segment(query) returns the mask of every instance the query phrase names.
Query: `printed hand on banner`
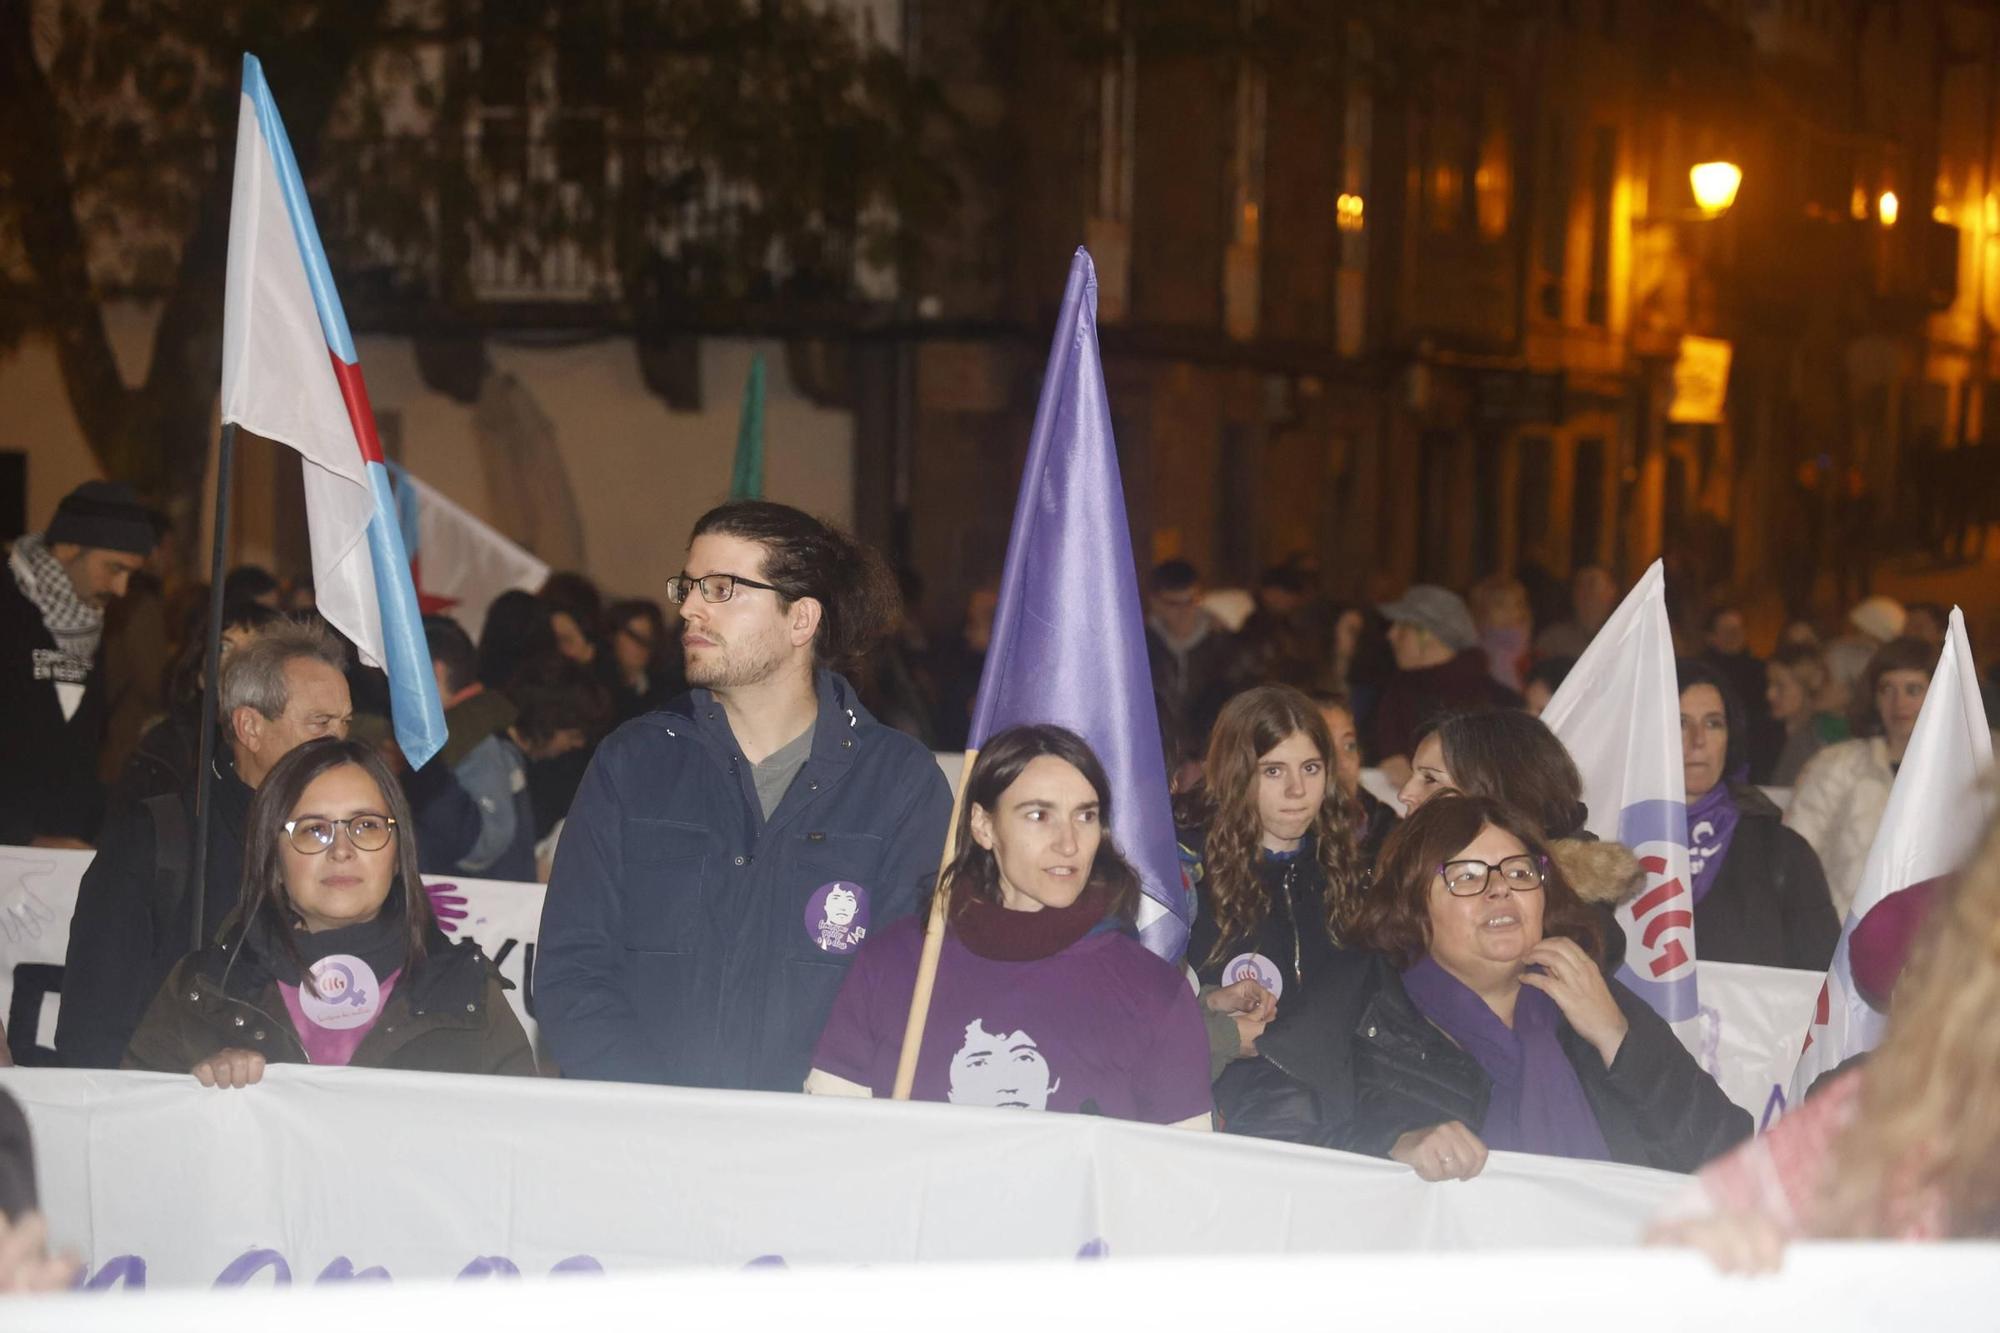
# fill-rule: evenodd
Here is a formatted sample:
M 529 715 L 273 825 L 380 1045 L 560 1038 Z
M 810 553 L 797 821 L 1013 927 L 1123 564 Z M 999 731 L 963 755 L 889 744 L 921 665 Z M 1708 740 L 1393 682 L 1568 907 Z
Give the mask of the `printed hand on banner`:
M 0 856 L 0 925 L 9 941 L 17 945 L 41 938 L 46 928 L 54 924 L 56 915 L 30 885 L 34 881 L 47 879 L 54 874 L 54 863 L 46 859 L 19 859 Z
M 447 933 L 456 933 L 458 929 L 457 923 L 466 920 L 469 914 L 466 908 L 468 899 L 458 892 L 458 885 L 451 883 L 427 884 L 425 889 L 439 928 Z
M 1577 944 L 1564 937 L 1546 937 L 1526 953 L 1525 962 L 1542 967 L 1542 972 L 1524 972 L 1520 981 L 1546 993 L 1554 1000 L 1573 1029 L 1598 1051 L 1607 1069 L 1611 1066 L 1630 1026 L 1612 994 L 1600 968 Z
M 1702 1251 L 1723 1274 L 1763 1274 L 1775 1272 L 1780 1268 L 1787 1239 L 1778 1226 L 1762 1213 L 1729 1211 L 1656 1224 L 1644 1235 L 1646 1245 L 1689 1247 Z
M 58 1292 L 68 1289 L 78 1278 L 82 1268 L 81 1261 L 73 1254 L 49 1255 L 47 1245 L 47 1226 L 39 1211 L 29 1211 L 15 1223 L 0 1214 L 0 1294 L 24 1294 Z

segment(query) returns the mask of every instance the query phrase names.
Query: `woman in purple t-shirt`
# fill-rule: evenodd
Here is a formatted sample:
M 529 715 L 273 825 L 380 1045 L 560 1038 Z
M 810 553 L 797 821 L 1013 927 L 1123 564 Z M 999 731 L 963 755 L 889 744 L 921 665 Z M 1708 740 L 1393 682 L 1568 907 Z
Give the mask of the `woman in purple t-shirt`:
M 1146 951 L 1133 934 L 1139 879 L 1104 831 L 1111 818 L 1110 785 L 1096 756 L 1076 734 L 1054 726 L 1026 726 L 1002 732 L 980 750 L 967 782 L 954 859 L 945 875 L 952 894 L 944 946 L 916 1073 L 914 1098 L 968 1105 L 1080 1112 L 1207 1130 L 1211 1111 L 1207 1038 L 1194 994 L 1177 969 Z M 805 1090 L 823 1095 L 887 1096 L 892 1088 L 922 946 L 924 913 L 871 935 L 854 958 L 818 1044 Z
M 178 963 L 135 1033 L 124 1060 L 125 1067 L 194 1075 L 205 1087 L 235 1088 L 260 1082 L 267 1063 L 303 1063 L 466 1073 L 534 1074 L 533 1051 L 504 994 L 498 973 L 470 940 L 454 944 L 439 932 L 420 879 L 410 809 L 395 778 L 371 746 L 325 737 L 299 746 L 278 762 L 260 783 L 247 814 L 242 902 L 219 940 Z

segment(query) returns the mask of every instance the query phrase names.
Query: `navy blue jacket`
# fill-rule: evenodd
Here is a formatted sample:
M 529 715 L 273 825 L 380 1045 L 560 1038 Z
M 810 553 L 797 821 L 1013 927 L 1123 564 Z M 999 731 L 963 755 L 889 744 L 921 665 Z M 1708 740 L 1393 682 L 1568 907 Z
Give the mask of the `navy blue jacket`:
M 561 837 L 541 921 L 535 983 L 538 1019 L 562 1072 L 573 1077 L 799 1092 L 809 1071 L 810 1055 L 855 950 L 824 950 L 807 912 L 818 890 L 839 880 L 863 888 L 869 934 L 912 912 L 937 872 L 952 797 L 933 756 L 916 741 L 875 721 L 839 675 L 817 672 L 819 711 L 810 755 L 767 824 L 756 798 L 753 778 L 719 703 L 703 689 L 623 725 L 600 746 L 581 785 Z

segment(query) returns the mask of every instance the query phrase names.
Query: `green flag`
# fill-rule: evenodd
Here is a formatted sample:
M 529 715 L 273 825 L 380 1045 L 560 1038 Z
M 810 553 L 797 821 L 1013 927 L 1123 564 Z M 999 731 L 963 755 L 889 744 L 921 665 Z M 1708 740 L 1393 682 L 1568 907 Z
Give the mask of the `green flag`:
M 762 499 L 764 484 L 764 419 L 765 375 L 763 354 L 758 352 L 753 355 L 745 385 L 729 497 L 733 499 Z

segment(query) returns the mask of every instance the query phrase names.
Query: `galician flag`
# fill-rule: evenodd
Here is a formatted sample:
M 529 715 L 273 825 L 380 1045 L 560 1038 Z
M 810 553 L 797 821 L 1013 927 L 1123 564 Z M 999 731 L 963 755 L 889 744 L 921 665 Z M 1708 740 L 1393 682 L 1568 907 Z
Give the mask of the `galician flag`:
M 1663 566 L 1656 561 L 1594 638 L 1542 713 L 1542 720 L 1569 750 L 1581 773 L 1590 833 L 1629 846 L 1646 872 L 1645 888 L 1617 914 L 1628 940 L 1619 978 L 1671 1023 L 1695 1017 L 1698 1011 L 1694 924 L 1675 654 L 1665 601 Z
M 226 280 L 221 420 L 294 448 L 302 457 L 317 603 L 325 618 L 356 646 L 364 662 L 388 673 L 396 738 L 409 763 L 419 767 L 443 746 L 445 727 L 396 509 L 357 355 L 287 136 L 258 59 L 245 54 Z
M 421 613 L 449 615 L 477 640 L 492 601 L 508 590 L 538 591 L 550 576 L 549 566 L 404 468 L 388 464 L 405 549 L 409 555 Z
M 1886 1019 L 1860 997 L 1851 968 L 1850 937 L 1868 911 L 1892 894 L 1963 868 L 1995 813 L 1995 797 L 1988 784 L 1994 753 L 1962 613 L 1953 607 L 1942 654 L 1921 707 L 1825 981 L 1789 1088 L 1789 1104 L 1796 1106 L 1818 1076 L 1879 1042 Z
M 990 645 L 971 723 L 969 749 L 976 750 L 992 735 L 1016 725 L 1042 723 L 1064 726 L 1085 738 L 1105 769 L 1112 789 L 1110 834 L 1141 876 L 1143 896 L 1137 919 L 1141 940 L 1156 955 L 1177 963 L 1185 950 L 1192 904 L 1178 861 L 1164 758 L 1146 649 L 1137 577 L 1096 333 L 1097 284 L 1091 258 L 1080 248 L 1073 259 L 1045 373 L 1014 516 Z

